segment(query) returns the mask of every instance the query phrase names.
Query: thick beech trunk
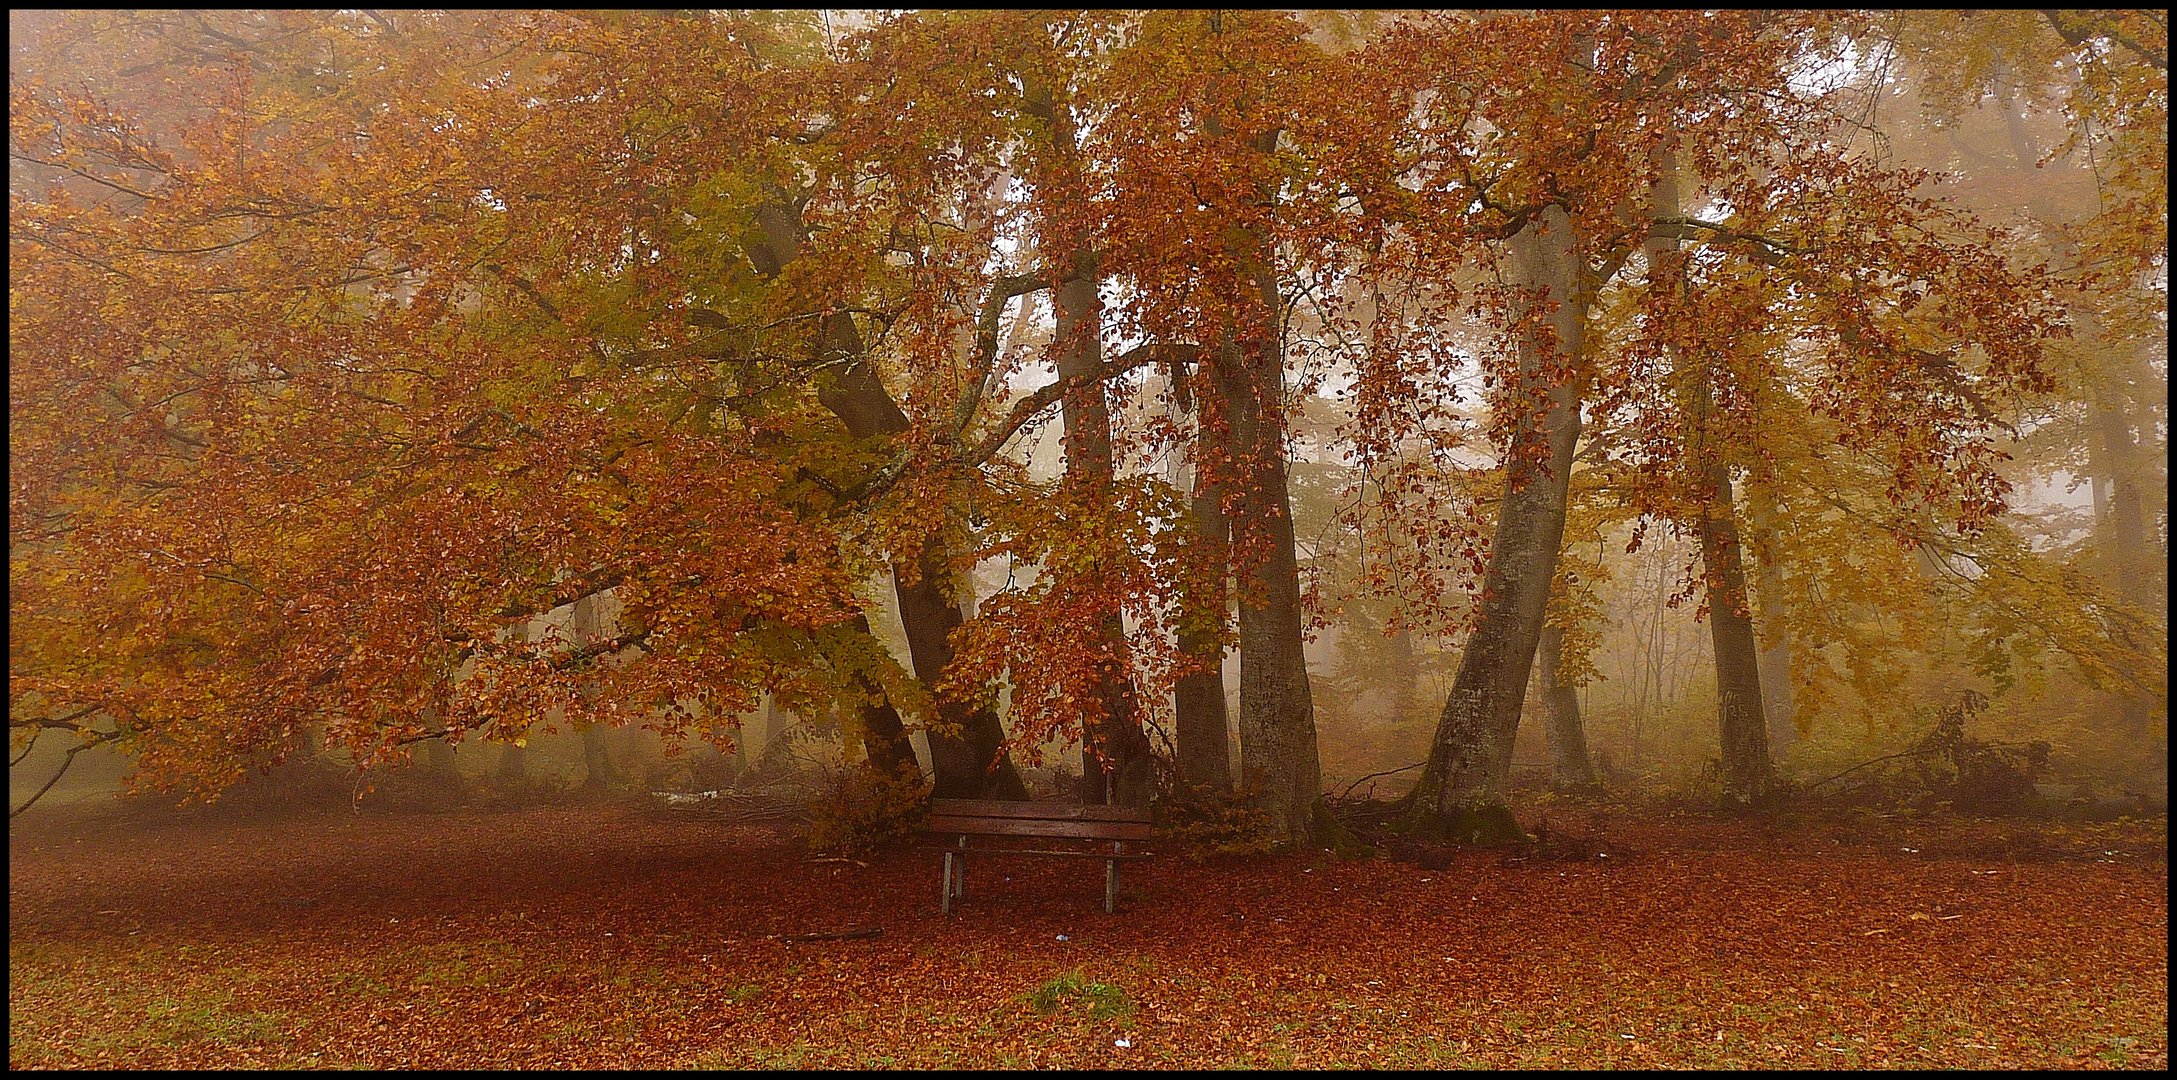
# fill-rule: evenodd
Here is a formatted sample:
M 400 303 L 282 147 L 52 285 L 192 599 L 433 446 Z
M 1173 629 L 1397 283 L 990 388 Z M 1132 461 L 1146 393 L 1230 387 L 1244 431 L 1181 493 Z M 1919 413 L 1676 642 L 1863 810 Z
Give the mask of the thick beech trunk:
M 1584 381 L 1578 373 L 1588 298 L 1581 287 L 1572 222 L 1560 207 L 1546 208 L 1510 240 L 1511 270 L 1523 293 L 1512 314 L 1525 323 L 1516 340 L 1520 382 L 1546 394 L 1542 411 L 1519 419 L 1505 456 L 1507 480 L 1483 584 L 1481 609 L 1439 720 L 1426 766 L 1407 807 L 1411 826 L 1423 834 L 1479 843 L 1503 842 L 1523 836 L 1504 801 L 1510 754 L 1544 622 L 1545 610 L 1564 530 L 1571 465 L 1581 426 L 1579 403 Z
M 1321 776 L 1310 686 L 1303 649 L 1303 624 L 1284 441 L 1282 348 L 1274 321 L 1283 307 L 1261 238 L 1248 235 L 1243 250 L 1258 292 L 1257 323 L 1236 343 L 1214 352 L 1231 435 L 1232 481 L 1238 489 L 1238 514 L 1230 523 L 1238 582 L 1238 631 L 1240 655 L 1239 728 L 1243 785 L 1289 841 L 1303 843 L 1333 828 L 1321 804 Z
M 1596 787 L 1598 782 L 1587 744 L 1576 688 L 1564 679 L 1562 652 L 1564 633 L 1562 628 L 1545 625 L 1538 646 L 1536 674 L 1541 683 L 1548 744 L 1552 761 L 1552 786 L 1561 791 L 1589 790 Z
M 864 679 L 861 686 L 874 700 L 860 707 L 860 729 L 866 757 L 872 768 L 909 783 L 919 783 L 921 779 L 920 767 L 898 711 L 883 695 L 881 688 Z M 854 621 L 855 630 L 865 635 L 872 634 L 866 618 L 858 615 Z
M 1101 373 L 1099 278 L 1084 272 L 1054 289 L 1056 365 L 1061 378 L 1086 380 L 1063 398 L 1065 483 L 1072 506 L 1109 506 L 1114 470 L 1107 403 Z M 1127 670 L 1126 645 L 1121 614 L 1115 604 L 1097 615 L 1093 632 L 1100 676 L 1099 694 L 1083 724 L 1081 797 L 1088 803 L 1145 807 L 1155 792 L 1154 762 L 1135 705 Z
M 940 699 L 936 721 L 927 731 L 935 780 L 932 795 L 939 798 L 1026 799 L 1027 791 L 1004 748 L 1004 734 L 994 711 Z M 923 549 L 920 579 L 910 582 L 899 565 L 892 567 L 895 589 L 915 674 L 927 686 L 934 687 L 954 656 L 949 636 L 963 621 L 960 611 L 942 587 L 949 568 L 941 547 L 934 542 Z

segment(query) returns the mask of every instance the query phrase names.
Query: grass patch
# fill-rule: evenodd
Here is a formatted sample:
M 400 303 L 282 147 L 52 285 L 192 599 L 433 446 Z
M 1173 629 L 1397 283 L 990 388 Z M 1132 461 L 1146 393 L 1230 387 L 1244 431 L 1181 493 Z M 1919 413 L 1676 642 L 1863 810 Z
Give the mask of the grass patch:
M 132 1034 L 137 1043 L 172 1046 L 206 1042 L 225 1047 L 259 1046 L 284 1041 L 281 1016 L 273 1013 L 229 1009 L 230 996 L 222 992 L 188 998 L 157 998 L 145 1006 L 145 1017 Z
M 1090 1018 L 1098 1020 L 1121 1019 L 1131 1015 L 1135 1006 L 1123 989 L 1113 984 L 1091 981 L 1077 968 L 1061 974 L 1025 995 L 1026 1002 L 1038 1013 L 1048 1015 L 1064 1011 L 1085 1011 Z
M 503 942 L 485 940 L 474 942 L 456 942 L 421 945 L 406 951 L 404 958 L 414 969 L 413 981 L 420 986 L 485 988 L 501 980 L 510 968 L 518 966 L 519 960 L 513 947 Z

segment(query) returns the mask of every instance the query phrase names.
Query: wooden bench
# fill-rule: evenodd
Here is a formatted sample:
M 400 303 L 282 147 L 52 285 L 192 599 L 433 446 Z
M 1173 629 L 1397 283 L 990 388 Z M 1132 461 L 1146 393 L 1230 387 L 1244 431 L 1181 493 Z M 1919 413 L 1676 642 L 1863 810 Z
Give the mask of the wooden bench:
M 1062 850 L 991 846 L 973 848 L 980 854 L 1096 858 L 1106 861 L 1105 912 L 1115 911 L 1119 862 L 1147 858 L 1153 853 L 1127 850 L 1127 844 L 1151 838 L 1151 812 L 1145 809 L 1065 803 L 938 799 L 932 801 L 925 834 L 946 839 L 940 909 L 949 916 L 954 898 L 964 897 L 964 872 L 969 836 L 1042 838 L 1094 842 L 1095 848 Z

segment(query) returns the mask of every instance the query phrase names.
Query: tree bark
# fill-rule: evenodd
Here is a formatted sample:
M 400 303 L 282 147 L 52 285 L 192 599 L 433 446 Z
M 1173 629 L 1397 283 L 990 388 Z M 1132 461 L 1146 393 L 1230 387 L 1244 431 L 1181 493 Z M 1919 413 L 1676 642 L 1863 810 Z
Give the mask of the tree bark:
M 423 744 L 423 754 L 426 773 L 439 783 L 452 785 L 459 780 L 456 762 L 456 749 L 441 738 L 426 739 Z
M 1004 734 L 994 711 L 939 698 L 937 723 L 927 731 L 935 780 L 932 794 L 938 798 L 1026 799 L 1027 791 L 1004 748 Z M 922 552 L 919 580 L 909 582 L 898 563 L 892 570 L 899 607 L 916 677 L 932 688 L 954 656 L 949 637 L 963 622 L 960 611 L 943 591 L 944 578 L 950 571 L 941 546 L 933 541 Z
M 1589 752 L 1576 688 L 1564 679 L 1562 650 L 1564 629 L 1546 624 L 1538 643 L 1537 674 L 1541 684 L 1552 765 L 1553 787 L 1561 791 L 1590 790 L 1599 785 Z
M 1513 278 L 1520 291 L 1514 310 L 1519 385 L 1546 394 L 1543 409 L 1518 419 L 1505 455 L 1507 483 L 1484 577 L 1481 608 L 1438 723 L 1422 778 L 1409 798 L 1408 823 L 1422 834 L 1478 843 L 1502 842 L 1523 836 L 1505 800 L 1509 755 L 1543 627 L 1547 600 L 1564 531 L 1571 465 L 1581 428 L 1580 401 L 1586 379 L 1580 365 L 1587 303 L 1571 220 L 1561 207 L 1551 204 L 1509 240 Z
M 1420 662 L 1411 629 L 1403 625 L 1390 636 L 1391 663 L 1386 674 L 1392 690 L 1390 708 L 1395 723 L 1403 727 L 1409 722 L 1420 700 L 1421 684 Z
M 622 776 L 612 761 L 606 743 L 606 727 L 596 723 L 584 723 L 581 732 L 586 776 L 581 789 L 589 793 L 601 792 L 621 785 Z M 577 650 L 588 649 L 603 637 L 598 597 L 592 594 L 576 601 L 569 616 L 568 635 L 571 647 Z M 598 687 L 586 681 L 579 691 L 586 698 L 594 697 Z M 598 657 L 588 663 L 603 664 L 615 662 L 609 657 Z
M 861 686 L 874 699 L 860 707 L 862 741 L 868 762 L 872 768 L 908 783 L 921 783 L 920 766 L 898 710 L 884 696 L 881 688 L 864 679 Z M 856 630 L 866 635 L 872 634 L 866 616 L 857 616 L 854 621 Z
M 2121 396 L 2105 385 L 2097 387 L 2087 406 L 2092 426 L 2090 464 L 2098 474 L 2096 484 L 2107 484 L 2107 496 L 2097 517 L 2095 544 L 2105 579 L 2118 597 L 2166 614 L 2166 604 L 2158 595 L 2156 573 L 2166 573 L 2165 560 L 2154 549 L 2148 534 L 2144 502 L 2135 462 L 2137 447 L 2132 426 Z M 2138 693 L 2119 691 L 2116 695 L 2119 725 L 2128 733 L 2144 734 L 2152 728 L 2152 708 Z

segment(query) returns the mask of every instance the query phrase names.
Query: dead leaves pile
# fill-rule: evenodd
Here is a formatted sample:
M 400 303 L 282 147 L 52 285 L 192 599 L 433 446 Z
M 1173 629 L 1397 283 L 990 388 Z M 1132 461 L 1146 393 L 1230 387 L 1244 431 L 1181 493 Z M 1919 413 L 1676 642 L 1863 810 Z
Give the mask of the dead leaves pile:
M 2075 836 L 2005 824 L 2009 855 L 1988 826 L 1774 830 L 1700 818 L 1580 825 L 1641 857 L 1573 862 L 1461 852 L 1439 869 L 1386 860 L 1160 858 L 1128 869 L 1118 915 L 1101 913 L 1101 865 L 1079 860 L 983 860 L 970 864 L 967 901 L 950 921 L 937 915 L 935 856 L 903 850 L 859 864 L 813 861 L 778 833 L 596 807 L 490 813 L 322 817 L 248 823 L 18 828 L 10 843 L 10 1067 L 1206 1066 L 2159 1067 L 2167 1064 L 2167 826 Z M 2083 843 L 2081 858 L 2020 857 Z

